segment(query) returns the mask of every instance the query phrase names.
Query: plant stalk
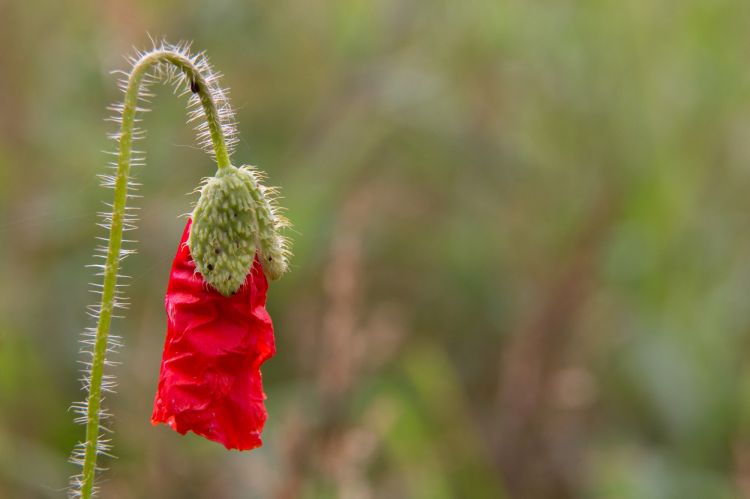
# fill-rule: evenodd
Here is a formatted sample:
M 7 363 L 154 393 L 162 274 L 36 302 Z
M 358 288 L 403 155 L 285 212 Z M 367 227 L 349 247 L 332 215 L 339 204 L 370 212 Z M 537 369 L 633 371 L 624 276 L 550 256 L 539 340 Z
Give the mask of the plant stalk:
M 152 66 L 159 63 L 169 63 L 184 73 L 190 83 L 191 91 L 199 96 L 208 126 L 217 164 L 220 171 L 230 166 L 229 153 L 216 103 L 207 84 L 206 77 L 189 57 L 175 50 L 157 49 L 142 56 L 134 65 L 129 75 L 123 104 L 116 175 L 114 186 L 114 197 L 107 249 L 102 292 L 91 367 L 86 412 L 86 426 L 82 475 L 80 482 L 80 496 L 85 499 L 93 497 L 97 456 L 99 449 L 100 419 L 102 400 L 102 382 L 118 277 L 131 161 L 134 124 L 141 85 L 144 77 Z

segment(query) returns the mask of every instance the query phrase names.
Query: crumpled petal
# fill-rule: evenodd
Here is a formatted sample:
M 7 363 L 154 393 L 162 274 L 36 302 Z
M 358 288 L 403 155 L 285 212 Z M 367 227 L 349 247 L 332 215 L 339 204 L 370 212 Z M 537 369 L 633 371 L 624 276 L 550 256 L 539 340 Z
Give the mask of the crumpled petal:
M 172 266 L 165 302 L 168 318 L 168 326 L 157 393 L 152 418 L 152 424 L 165 423 L 181 434 L 191 431 L 208 439 L 221 443 L 228 449 L 248 450 L 262 445 L 260 434 L 267 418 L 260 369 L 261 364 L 275 353 L 272 321 L 265 308 L 267 281 L 257 257 L 243 285 L 233 296 L 225 297 L 207 284 L 196 270 L 187 243 L 191 223 L 189 219 Z

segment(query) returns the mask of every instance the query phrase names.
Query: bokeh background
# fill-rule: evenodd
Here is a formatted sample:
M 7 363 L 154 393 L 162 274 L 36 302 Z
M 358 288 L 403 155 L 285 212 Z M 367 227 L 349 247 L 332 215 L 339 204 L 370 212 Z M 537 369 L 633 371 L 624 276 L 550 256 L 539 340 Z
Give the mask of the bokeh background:
M 223 73 L 238 115 L 241 141 L 233 158 L 260 166 L 281 189 L 295 230 L 293 272 L 271 286 L 268 305 L 276 326 L 278 354 L 263 367 L 269 414 L 263 448 L 249 453 L 227 452 L 220 445 L 149 424 L 165 330 L 163 302 L 169 266 L 194 196 L 186 195 L 214 168 L 185 123 L 185 104 L 162 86 L 145 121 L 147 166 L 135 170 L 142 187 L 138 255 L 125 261 L 133 308 L 114 327 L 126 344 L 116 359 L 120 390 L 106 402 L 115 416 L 114 453 L 100 482 L 104 498 L 432 498 L 750 498 L 750 3 L 743 0 L 465 0 L 127 1 L 0 0 L 0 498 L 62 498 L 72 467 L 66 457 L 83 432 L 67 408 L 80 398 L 78 340 L 96 295 L 89 294 L 96 216 L 112 193 L 97 186 L 110 149 L 106 106 L 120 98 L 111 70 L 127 68 L 123 56 L 150 45 L 147 35 L 193 41 Z

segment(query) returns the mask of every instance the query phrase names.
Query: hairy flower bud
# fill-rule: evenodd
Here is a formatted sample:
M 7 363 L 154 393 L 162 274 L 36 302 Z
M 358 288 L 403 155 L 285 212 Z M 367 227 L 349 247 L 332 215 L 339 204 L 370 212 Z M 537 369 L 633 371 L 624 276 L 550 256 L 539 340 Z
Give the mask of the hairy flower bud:
M 255 235 L 257 231 L 255 217 L 255 203 L 237 168 L 232 167 L 219 172 L 215 177 L 209 178 L 201 190 L 201 195 L 192 215 L 193 220 L 188 244 L 197 268 L 205 281 L 225 296 L 233 294 L 242 284 L 249 271 L 255 255 Z
M 260 185 L 257 172 L 248 167 L 229 167 L 218 172 L 216 176 L 207 179 L 201 190 L 200 198 L 192 214 L 193 221 L 188 244 L 197 268 L 205 281 L 225 296 L 230 296 L 240 288 L 249 272 L 258 247 L 263 267 L 269 278 L 276 279 L 287 270 L 287 254 L 285 238 L 278 234 L 278 229 L 286 225 L 285 219 L 276 215 L 272 202 L 265 194 L 270 190 Z

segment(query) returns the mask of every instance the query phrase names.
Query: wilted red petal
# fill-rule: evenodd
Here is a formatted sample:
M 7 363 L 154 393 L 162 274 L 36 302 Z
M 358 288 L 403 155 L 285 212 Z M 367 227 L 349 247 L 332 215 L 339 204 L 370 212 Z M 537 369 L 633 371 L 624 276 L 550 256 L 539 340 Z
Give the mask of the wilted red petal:
M 168 317 L 168 327 L 152 420 L 152 424 L 165 423 L 182 434 L 190 431 L 222 444 L 229 449 L 247 450 L 262 445 L 260 434 L 267 417 L 265 408 L 260 369 L 261 364 L 276 352 L 271 319 L 265 308 L 267 282 L 257 257 L 242 287 L 232 296 L 226 297 L 207 285 L 197 271 L 186 243 L 192 221 L 188 221 L 172 266 L 165 303 Z

